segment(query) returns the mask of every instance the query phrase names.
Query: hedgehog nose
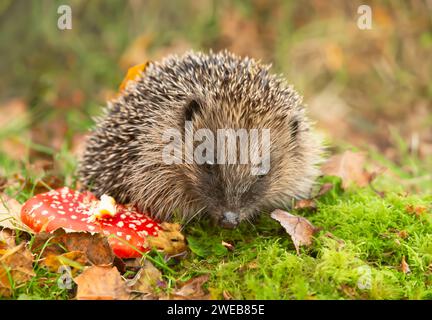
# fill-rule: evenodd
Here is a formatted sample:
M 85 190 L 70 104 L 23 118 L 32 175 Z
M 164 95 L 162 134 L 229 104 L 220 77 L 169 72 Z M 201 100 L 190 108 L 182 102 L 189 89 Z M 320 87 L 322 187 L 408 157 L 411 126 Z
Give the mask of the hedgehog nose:
M 221 225 L 226 228 L 234 228 L 238 225 L 239 221 L 239 214 L 231 211 L 227 211 L 223 213 L 223 214 L 221 222 Z

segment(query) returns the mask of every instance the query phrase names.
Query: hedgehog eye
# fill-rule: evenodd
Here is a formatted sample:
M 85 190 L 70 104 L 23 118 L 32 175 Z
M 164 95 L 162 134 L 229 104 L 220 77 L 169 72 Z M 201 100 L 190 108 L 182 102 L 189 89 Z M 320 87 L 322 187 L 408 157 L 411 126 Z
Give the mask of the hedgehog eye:
M 185 109 L 185 120 L 188 121 L 192 121 L 194 115 L 200 113 L 201 108 L 201 104 L 196 99 L 192 99 L 187 105 Z
M 257 174 L 256 177 L 259 181 L 260 180 L 264 178 L 269 174 L 269 170 L 265 168 L 261 168 Z
M 213 174 L 214 172 L 215 167 L 215 163 L 211 161 L 207 161 L 202 165 L 205 170 L 210 174 Z

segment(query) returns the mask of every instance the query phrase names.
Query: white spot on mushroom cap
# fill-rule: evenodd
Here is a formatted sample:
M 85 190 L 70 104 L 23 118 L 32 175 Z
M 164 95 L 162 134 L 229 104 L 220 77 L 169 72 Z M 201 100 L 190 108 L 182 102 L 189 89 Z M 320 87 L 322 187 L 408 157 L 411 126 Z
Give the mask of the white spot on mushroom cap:
M 32 213 L 43 205 L 43 203 L 41 202 L 38 203 L 33 205 L 29 212 Z

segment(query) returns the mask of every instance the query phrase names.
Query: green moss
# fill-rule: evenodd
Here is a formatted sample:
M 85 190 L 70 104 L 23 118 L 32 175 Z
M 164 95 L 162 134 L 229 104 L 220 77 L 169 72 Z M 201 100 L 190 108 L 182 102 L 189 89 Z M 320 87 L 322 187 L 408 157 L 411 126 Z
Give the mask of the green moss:
M 220 244 L 222 240 L 233 244 L 235 248 L 233 252 L 226 251 L 226 255 L 203 258 L 193 253 L 178 266 L 179 270 L 187 268 L 190 273 L 210 273 L 209 289 L 215 298 L 221 298 L 225 290 L 236 299 L 423 299 L 430 298 L 432 293 L 431 270 L 432 238 L 431 211 L 427 206 L 431 203 L 432 196 L 404 196 L 390 192 L 383 199 L 369 189 L 353 189 L 343 193 L 337 183 L 334 189 L 317 201 L 318 208 L 316 212 L 302 212 L 313 224 L 321 228 L 311 248 L 303 248 L 298 256 L 289 237 L 276 223 L 266 216 L 259 217 L 256 226 L 245 225 L 236 230 L 222 230 L 213 227 L 205 222 L 199 222 L 188 226 L 186 232 L 195 245 L 199 242 L 211 247 L 214 244 Z M 408 212 L 408 205 L 425 206 L 429 209 L 419 216 Z M 403 273 L 400 267 L 403 255 L 409 265 L 411 272 L 407 274 Z

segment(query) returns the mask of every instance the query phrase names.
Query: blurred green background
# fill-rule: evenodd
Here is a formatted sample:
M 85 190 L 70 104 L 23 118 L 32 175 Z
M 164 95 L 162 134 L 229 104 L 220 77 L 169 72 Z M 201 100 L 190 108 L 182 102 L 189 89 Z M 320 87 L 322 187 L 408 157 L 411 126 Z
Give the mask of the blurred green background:
M 240 55 L 247 55 L 272 64 L 274 72 L 282 73 L 303 95 L 311 116 L 319 129 L 327 137 L 332 148 L 354 145 L 395 167 L 396 175 L 428 182 L 432 168 L 432 1 L 266 1 L 262 0 L 244 1 L 100 1 L 23 1 L 1 0 L 0 5 L 0 175 L 4 175 L 7 167 L 19 161 L 27 165 L 39 159 L 58 160 L 65 170 L 65 157 L 72 161 L 70 169 L 73 173 L 73 162 L 82 147 L 82 137 L 92 125 L 92 116 L 97 115 L 107 99 L 114 96 L 128 68 L 148 60 L 156 60 L 170 53 L 181 53 L 189 49 L 204 50 L 218 50 L 226 48 Z M 72 8 L 72 30 L 59 30 L 57 26 L 58 8 L 63 3 Z M 359 30 L 357 7 L 366 3 L 372 7 L 372 30 Z

